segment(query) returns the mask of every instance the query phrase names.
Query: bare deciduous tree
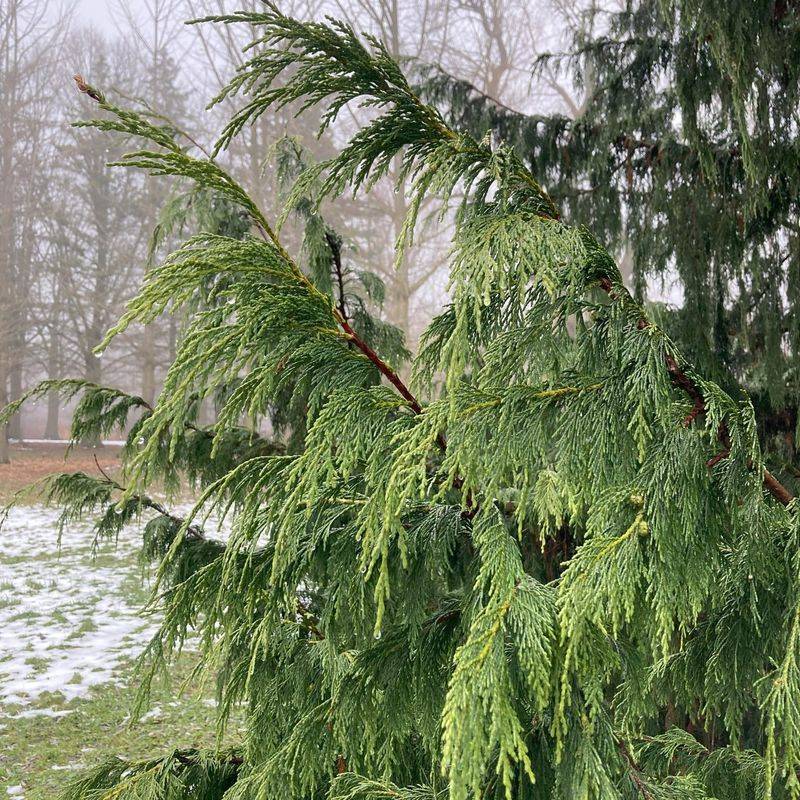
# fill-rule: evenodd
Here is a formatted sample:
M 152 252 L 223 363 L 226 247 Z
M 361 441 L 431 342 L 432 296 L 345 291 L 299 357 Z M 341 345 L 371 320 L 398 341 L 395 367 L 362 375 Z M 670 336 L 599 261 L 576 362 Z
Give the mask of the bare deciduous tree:
M 33 241 L 47 189 L 47 183 L 43 168 L 48 152 L 48 135 L 52 121 L 53 72 L 66 28 L 66 16 L 60 13 L 55 23 L 46 15 L 47 3 L 0 0 L 0 332 L 0 406 L 22 392 L 24 357 L 29 327 L 29 287 L 33 265 Z M 0 429 L 0 464 L 8 461 L 8 433 L 21 434 L 19 419 Z

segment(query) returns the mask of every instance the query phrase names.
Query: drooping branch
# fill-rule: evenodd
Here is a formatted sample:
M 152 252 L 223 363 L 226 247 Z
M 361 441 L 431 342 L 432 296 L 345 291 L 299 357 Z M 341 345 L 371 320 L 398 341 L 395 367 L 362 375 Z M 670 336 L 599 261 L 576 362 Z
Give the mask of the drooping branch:
M 674 383 L 686 393 L 693 402 L 692 409 L 684 420 L 684 425 L 688 427 L 705 409 L 705 400 L 699 389 L 678 365 L 673 356 L 667 355 L 665 359 L 667 368 Z M 614 144 L 628 153 L 628 157 L 633 150 L 644 149 L 649 159 L 657 159 L 663 147 L 663 142 L 638 139 L 624 135 L 615 140 Z M 764 488 L 779 502 L 786 506 L 793 498 L 793 494 L 765 468 L 763 478 Z M 512 117 L 523 118 L 521 114 L 505 108 L 493 98 L 482 93 L 470 84 L 460 81 L 455 82 L 464 89 L 467 96 L 477 96 Z M 718 432 L 724 449 L 708 463 L 710 468 L 729 455 L 729 443 L 726 444 L 727 430 L 723 424 Z M 603 278 L 600 283 L 601 288 L 614 300 L 615 290 L 609 278 Z M 725 148 L 721 155 L 727 158 L 737 158 L 741 155 L 738 147 Z M 651 323 L 643 317 L 640 321 L 640 328 L 646 327 Z M 558 218 L 558 213 L 552 215 L 540 214 L 544 219 Z M 687 153 L 692 154 L 692 148 L 686 147 Z
M 161 516 L 172 521 L 180 527 L 186 525 L 186 520 L 173 514 L 163 505 L 148 496 L 137 493 L 130 495 L 130 498 L 141 506 L 153 510 Z M 124 495 L 128 493 L 128 489 L 110 476 L 102 467 L 96 455 L 94 455 L 95 465 L 105 481 L 109 484 L 110 487 L 120 492 Z M 202 529 L 194 525 L 187 526 L 187 535 L 193 539 L 202 540 L 206 538 Z
M 685 426 L 691 424 L 697 416 L 706 410 L 705 398 L 697 385 L 686 373 L 671 354 L 665 354 L 665 365 L 675 385 L 682 389 L 694 403 L 689 415 L 684 419 Z M 779 502 L 786 507 L 795 497 L 777 478 L 764 467 L 763 478 L 764 488 Z M 708 467 L 712 468 L 718 463 L 728 457 L 730 450 L 730 442 L 727 427 L 723 422 L 718 429 L 718 438 L 723 447 L 722 451 L 708 462 Z M 599 282 L 600 288 L 613 300 L 618 299 L 618 288 L 614 286 L 609 278 L 603 277 Z M 639 319 L 638 328 L 643 329 L 651 324 L 647 318 L 643 316 Z
M 332 232 L 326 230 L 325 238 L 331 252 L 338 291 L 337 307 L 342 317 L 346 320 L 348 319 L 345 297 L 343 267 L 341 257 L 341 243 Z
M 397 390 L 415 414 L 422 414 L 422 406 L 395 371 L 358 335 L 349 323 L 344 304 L 344 289 L 339 247 L 332 246 L 331 239 L 326 236 L 334 258 L 339 286 L 339 302 L 333 307 L 333 314 L 336 321 L 342 328 L 347 337 L 375 366 L 379 371 Z M 247 197 L 249 204 L 246 209 L 265 240 L 271 241 L 290 267 L 299 281 L 313 293 L 321 294 L 315 285 L 302 271 L 280 242 L 274 231 L 268 228 L 264 217 Z M 101 105 L 106 105 L 105 95 L 90 85 L 79 75 L 75 75 L 74 79 L 79 90 Z
M 176 752 L 174 757 L 182 764 L 186 766 L 194 766 L 202 762 L 199 753 L 194 750 Z M 243 757 L 235 754 L 221 759 L 220 764 L 237 769 L 245 763 Z

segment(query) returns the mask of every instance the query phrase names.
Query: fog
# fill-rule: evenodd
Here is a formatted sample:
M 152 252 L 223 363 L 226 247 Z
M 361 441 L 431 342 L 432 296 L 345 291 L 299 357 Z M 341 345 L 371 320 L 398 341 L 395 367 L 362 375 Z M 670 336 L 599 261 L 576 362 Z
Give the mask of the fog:
M 80 18 L 87 21 L 96 26 L 101 30 L 112 32 L 114 29 L 114 18 L 112 4 L 109 0 L 79 0 L 76 9 L 76 15 Z M 145 5 L 142 3 L 136 3 L 136 5 Z
M 0 213 L 0 408 L 41 380 L 73 376 L 139 393 L 150 402 L 155 398 L 181 335 L 181 321 L 170 316 L 120 337 L 101 359 L 94 350 L 136 290 L 145 272 L 191 231 L 191 221 L 154 243 L 153 230 L 163 230 L 164 210 L 186 186 L 105 166 L 131 147 L 123 138 L 71 125 L 98 113 L 90 98 L 77 92 L 72 75 L 80 75 L 115 102 L 170 121 L 188 133 L 196 144 L 210 148 L 236 104 L 229 101 L 207 112 L 207 103 L 234 74 L 251 33 L 246 27 L 186 26 L 184 20 L 244 7 L 258 10 L 258 0 L 78 0 L 74 4 L 34 0 L 0 0 L 0 175 L 3 185 Z M 302 18 L 320 18 L 328 12 L 382 38 L 391 52 L 412 70 L 428 66 L 467 83 L 498 107 L 515 112 L 580 114 L 584 95 L 568 76 L 549 69 L 533 75 L 538 55 L 559 48 L 589 17 L 580 15 L 575 4 L 552 0 L 286 0 L 281 8 Z M 395 267 L 393 249 L 409 207 L 406 195 L 389 180 L 379 183 L 365 202 L 340 201 L 324 210 L 347 243 L 353 259 L 382 276 L 386 301 L 375 312 L 404 330 L 412 350 L 423 327 L 447 300 L 448 221 L 421 225 L 414 248 Z M 316 140 L 317 109 L 295 119 L 290 109 L 263 117 L 220 157 L 269 215 L 278 216 L 281 207 L 268 154 L 280 136 L 297 136 L 312 158 L 323 158 L 346 141 L 365 112 L 349 107 L 328 135 Z M 70 410 L 54 395 L 14 419 L 0 437 L 0 451 L 8 438 L 63 438 L 68 428 Z

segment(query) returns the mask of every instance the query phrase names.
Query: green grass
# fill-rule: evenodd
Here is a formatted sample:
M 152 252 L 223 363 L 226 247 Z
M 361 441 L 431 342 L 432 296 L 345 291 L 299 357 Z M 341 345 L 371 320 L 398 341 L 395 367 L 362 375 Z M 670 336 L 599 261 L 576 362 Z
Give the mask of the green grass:
M 181 697 L 177 690 L 191 670 L 193 655 L 183 655 L 175 666 L 170 686 L 154 686 L 151 707 L 160 709 L 162 713 L 153 715 L 131 727 L 127 717 L 133 702 L 135 687 L 121 688 L 113 684 L 95 688 L 89 697 L 65 703 L 63 697 L 55 693 L 40 697 L 37 702 L 24 708 L 48 708 L 73 712 L 61 717 L 41 716 L 0 720 L 0 757 L 0 797 L 5 797 L 5 788 L 22 784 L 26 800 L 54 799 L 67 782 L 78 773 L 62 767 L 79 765 L 90 766 L 106 755 L 118 755 L 130 758 L 153 757 L 177 747 L 214 747 L 216 713 L 210 702 L 211 692 L 191 685 Z M 20 706 L 3 709 L 10 714 L 23 710 Z M 131 679 L 130 668 L 122 679 Z M 236 735 L 235 724 L 231 728 L 231 736 Z
M 127 634 L 122 641 L 108 641 L 109 663 L 119 663 L 113 674 L 116 682 L 98 685 L 79 697 L 67 700 L 95 669 L 89 666 L 63 675 L 63 692 L 34 693 L 28 703 L 17 705 L 0 703 L 0 800 L 6 800 L 8 787 L 22 786 L 25 800 L 57 799 L 65 785 L 78 774 L 78 767 L 90 767 L 112 754 L 132 759 L 157 757 L 179 747 L 213 747 L 216 743 L 216 712 L 212 702 L 213 686 L 200 687 L 191 682 L 182 695 L 180 689 L 196 663 L 197 655 L 185 653 L 174 666 L 169 685 L 153 684 L 151 708 L 161 709 L 131 726 L 129 718 L 137 688 L 131 663 L 145 645 Z M 68 538 L 61 550 L 56 546 L 57 534 L 55 528 L 30 531 L 37 542 L 53 543 L 51 548 L 38 546 L 29 551 L 22 543 L 17 551 L 7 547 L 1 556 L 0 609 L 4 621 L 22 623 L 18 628 L 33 633 L 22 641 L 4 640 L 0 652 L 0 683 L 5 673 L 19 674 L 21 662 L 33 682 L 51 661 L 56 664 L 62 653 L 83 647 L 84 638 L 94 636 L 103 622 L 145 605 L 152 588 L 147 578 L 152 574 L 138 559 L 135 546 L 140 533 L 136 528 L 126 532 L 126 547 L 105 543 L 95 551 L 88 536 Z M 34 600 L 63 586 L 68 590 L 58 607 L 40 606 Z M 36 631 L 48 632 L 61 628 L 61 633 L 42 649 Z M 57 713 L 69 710 L 67 715 L 13 716 L 39 709 Z M 101 581 L 97 575 L 104 570 L 114 570 L 122 579 Z M 120 603 L 99 611 L 101 601 L 109 600 L 109 591 Z M 238 740 L 237 721 L 228 726 L 231 741 Z M 69 593 L 76 580 L 84 590 L 79 596 Z

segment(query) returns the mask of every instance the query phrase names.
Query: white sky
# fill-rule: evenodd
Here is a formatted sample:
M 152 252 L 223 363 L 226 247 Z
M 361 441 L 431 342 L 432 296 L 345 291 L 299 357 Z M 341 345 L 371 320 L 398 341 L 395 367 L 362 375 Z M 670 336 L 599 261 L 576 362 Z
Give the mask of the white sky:
M 112 32 L 114 29 L 113 19 L 110 7 L 112 0 L 77 0 L 77 6 L 76 11 L 78 17 L 88 23 L 91 22 L 98 28 L 105 32 Z
M 46 0 L 47 11 L 51 14 L 53 19 L 57 19 L 64 7 L 68 8 L 75 6 L 74 21 L 80 25 L 91 25 L 106 33 L 113 33 L 115 29 L 112 9 L 116 0 Z M 138 0 L 132 0 L 132 6 L 138 5 Z

